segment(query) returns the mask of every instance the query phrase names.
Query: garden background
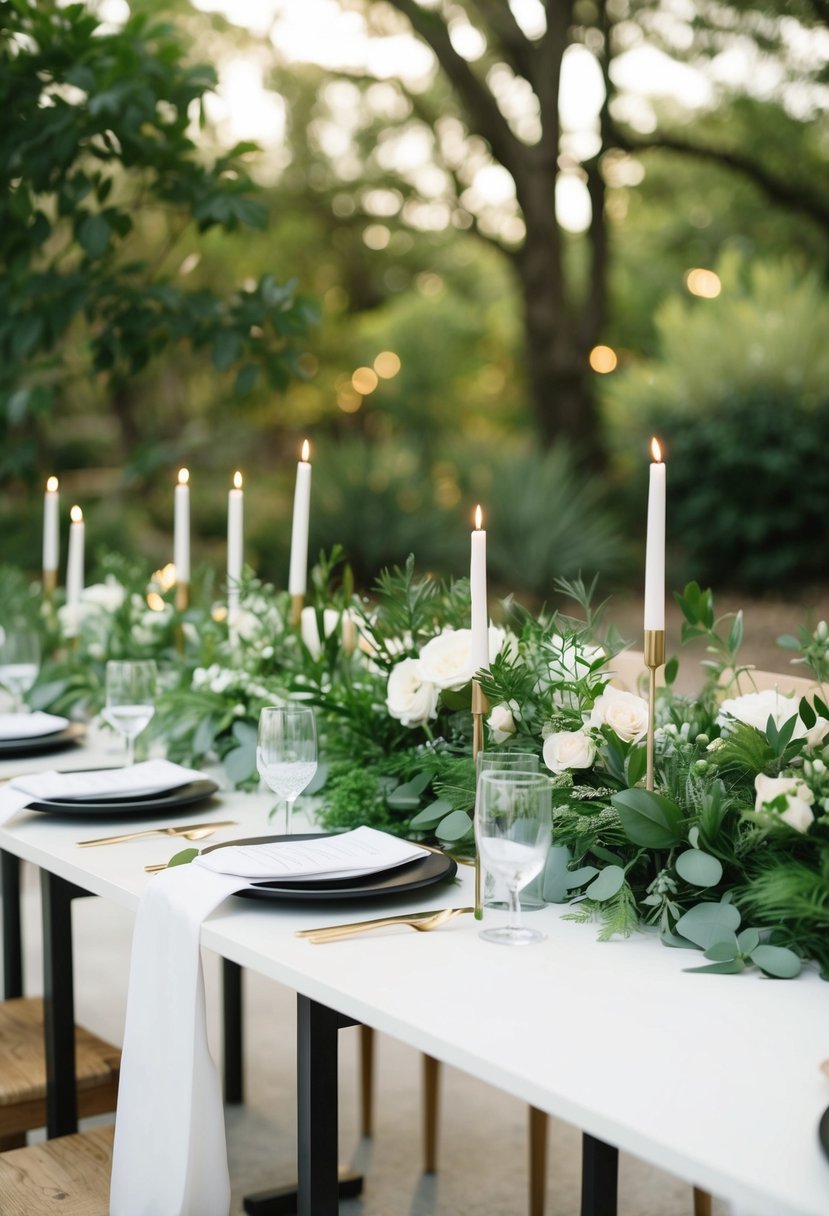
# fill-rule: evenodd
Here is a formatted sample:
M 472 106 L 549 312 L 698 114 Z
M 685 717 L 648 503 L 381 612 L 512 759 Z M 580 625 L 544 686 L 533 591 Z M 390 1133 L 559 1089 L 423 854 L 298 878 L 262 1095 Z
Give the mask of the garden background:
M 659 434 L 668 464 L 669 587 L 693 578 L 734 598 L 757 597 L 791 629 L 783 602 L 820 611 L 829 549 L 829 487 L 821 456 L 829 437 L 829 175 L 826 171 L 829 40 L 825 0 L 685 4 L 660 0 L 578 0 L 564 4 L 379 0 L 231 4 L 110 0 L 91 5 L 0 0 L 0 175 L 0 561 L 38 575 L 44 479 L 60 476 L 64 559 L 69 504 L 81 503 L 87 520 L 88 582 L 96 579 L 95 556 L 118 551 L 154 571 L 172 557 L 172 489 L 179 466 L 190 468 L 195 581 L 222 593 L 227 491 L 235 468 L 246 477 L 246 560 L 261 578 L 286 585 L 294 470 L 301 439 L 310 438 L 314 467 L 311 554 L 341 543 L 360 587 L 414 551 L 419 570 L 465 575 L 472 508 L 485 505 L 491 590 L 534 605 L 555 600 L 554 579 L 597 572 L 637 638 L 649 435 Z

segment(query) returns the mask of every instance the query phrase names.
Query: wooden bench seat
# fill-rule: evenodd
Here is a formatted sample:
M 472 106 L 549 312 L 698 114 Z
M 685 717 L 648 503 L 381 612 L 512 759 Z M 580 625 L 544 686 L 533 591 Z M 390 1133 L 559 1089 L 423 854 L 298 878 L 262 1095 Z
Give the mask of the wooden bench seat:
M 108 1126 L 69 1136 L 59 1138 L 0 1154 L 0 1210 L 4 1216 L 48 1216 L 53 1212 L 58 1216 L 108 1216 L 113 1134 L 113 1127 Z

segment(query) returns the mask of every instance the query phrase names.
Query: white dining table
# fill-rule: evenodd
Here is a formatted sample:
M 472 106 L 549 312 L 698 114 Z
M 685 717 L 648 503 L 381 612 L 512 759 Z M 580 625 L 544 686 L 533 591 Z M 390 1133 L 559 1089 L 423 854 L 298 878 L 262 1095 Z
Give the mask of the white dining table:
M 455 881 L 390 900 L 313 902 L 229 898 L 202 926 L 201 945 L 351 1019 L 367 1024 L 700 1187 L 754 1216 L 825 1216 L 829 1211 L 829 1163 L 818 1144 L 818 1122 L 829 1101 L 829 1081 L 819 1066 L 829 1055 L 829 986 L 810 968 L 796 981 L 776 981 L 749 972 L 738 976 L 694 975 L 684 969 L 702 961 L 697 953 L 665 948 L 650 934 L 599 944 L 596 925 L 567 922 L 565 907 L 549 907 L 531 916 L 548 938 L 537 946 L 510 949 L 482 941 L 472 916 L 463 916 L 431 934 L 396 927 L 327 945 L 314 945 L 296 936 L 299 929 L 411 910 L 472 903 L 472 871 L 462 867 Z M 164 861 L 182 846 L 178 841 L 157 836 L 104 848 L 78 849 L 78 839 L 168 824 L 171 818 L 83 819 L 22 810 L 0 828 L 0 848 L 104 899 L 134 910 L 151 877 L 143 866 Z M 213 800 L 175 815 L 176 824 L 232 819 L 238 826 L 218 830 L 210 843 L 263 834 L 271 796 L 224 791 Z

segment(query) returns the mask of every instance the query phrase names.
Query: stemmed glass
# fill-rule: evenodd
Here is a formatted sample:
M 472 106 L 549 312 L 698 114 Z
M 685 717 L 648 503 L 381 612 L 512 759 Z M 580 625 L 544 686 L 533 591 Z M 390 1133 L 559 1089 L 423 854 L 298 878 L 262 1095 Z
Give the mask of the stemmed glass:
M 127 767 L 134 763 L 134 749 L 135 739 L 146 727 L 154 716 L 157 675 L 155 660 L 110 660 L 106 666 L 106 706 L 104 712 L 105 719 L 125 738 L 127 751 Z
M 476 758 L 476 779 L 485 771 L 520 771 L 537 774 L 540 770 L 539 756 L 533 752 L 515 750 L 481 749 Z M 543 878 L 538 875 L 538 881 L 534 881 L 523 890 L 520 897 L 522 911 L 537 911 L 544 907 L 545 903 L 542 892 Z M 500 890 L 496 890 L 495 875 L 488 871 L 485 875 L 484 896 L 485 906 L 496 909 L 503 909 L 509 907 Z
M 475 820 L 476 841 L 481 857 L 487 868 L 506 882 L 510 904 L 510 913 L 507 925 L 481 930 L 482 939 L 505 945 L 527 945 L 543 940 L 545 934 L 522 925 L 519 893 L 522 888 L 542 871 L 551 845 L 552 827 L 552 786 L 545 775 L 514 771 L 482 771 L 478 784 Z
M 285 805 L 285 835 L 290 834 L 292 806 L 297 797 L 311 781 L 317 771 L 317 736 L 314 712 L 308 706 L 287 705 L 265 707 L 260 712 L 257 743 L 257 767 L 260 775 L 268 786 Z
M 25 711 L 24 697 L 36 680 L 40 666 L 40 646 L 38 634 L 28 626 L 15 624 L 6 629 L 0 628 L 0 685 L 6 688 L 13 698 L 15 712 Z

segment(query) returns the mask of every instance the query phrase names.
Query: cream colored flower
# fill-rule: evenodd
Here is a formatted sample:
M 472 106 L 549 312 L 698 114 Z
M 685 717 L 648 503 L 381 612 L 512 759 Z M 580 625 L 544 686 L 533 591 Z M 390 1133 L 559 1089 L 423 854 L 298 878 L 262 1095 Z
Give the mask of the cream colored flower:
M 311 606 L 302 608 L 300 626 L 300 632 L 302 640 L 314 659 L 318 659 L 322 652 L 322 646 L 319 634 L 316 609 Z M 326 638 L 332 634 L 337 627 L 341 614 L 335 610 L 326 608 L 323 613 L 323 630 Z
M 755 811 L 759 812 L 765 809 L 772 809 L 769 805 L 782 795 L 786 802 L 785 810 L 779 813 L 780 819 L 798 832 L 804 833 L 808 831 L 814 821 L 814 815 L 811 808 L 815 795 L 804 782 L 795 777 L 770 777 L 759 773 L 755 778 L 755 788 L 756 794 Z
M 491 741 L 497 745 L 505 742 L 516 733 L 516 725 L 513 715 L 519 711 L 515 700 L 509 703 L 502 703 L 493 707 L 487 720 L 487 724 L 489 728 Z
M 590 734 L 584 728 L 574 731 L 562 731 L 549 734 L 543 746 L 543 758 L 546 765 L 552 772 L 559 774 L 570 769 L 582 769 L 590 767 L 593 763 L 596 755 L 596 745 Z
M 475 671 L 472 665 L 471 648 L 471 629 L 445 629 L 429 641 L 420 651 L 420 659 L 425 679 L 440 689 L 459 690 L 471 681 Z M 489 626 L 489 651 L 490 663 L 499 654 L 505 639 L 505 630 Z
M 621 740 L 629 742 L 637 742 L 643 738 L 647 732 L 649 707 L 647 701 L 636 695 L 608 685 L 596 700 L 589 718 L 589 726 L 594 727 L 608 725 Z
M 408 658 L 397 663 L 390 673 L 387 688 L 386 702 L 388 713 L 404 725 L 412 727 L 421 725 L 436 716 L 439 691 L 435 685 L 424 679 L 422 665 L 419 660 Z

